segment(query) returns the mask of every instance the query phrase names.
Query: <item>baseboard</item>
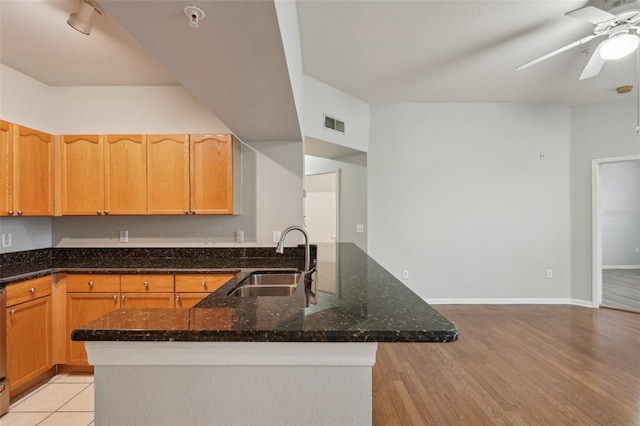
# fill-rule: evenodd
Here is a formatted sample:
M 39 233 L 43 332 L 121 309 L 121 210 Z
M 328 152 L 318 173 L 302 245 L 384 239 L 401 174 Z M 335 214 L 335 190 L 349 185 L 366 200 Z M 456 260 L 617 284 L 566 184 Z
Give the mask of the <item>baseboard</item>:
M 569 298 L 498 298 L 496 299 L 425 299 L 426 302 L 433 305 L 448 304 L 514 304 L 534 304 L 557 305 L 571 305 L 587 307 L 593 307 L 590 301 Z
M 603 271 L 605 269 L 625 269 L 623 270 L 632 269 L 640 269 L 640 265 L 603 265 L 602 267 Z

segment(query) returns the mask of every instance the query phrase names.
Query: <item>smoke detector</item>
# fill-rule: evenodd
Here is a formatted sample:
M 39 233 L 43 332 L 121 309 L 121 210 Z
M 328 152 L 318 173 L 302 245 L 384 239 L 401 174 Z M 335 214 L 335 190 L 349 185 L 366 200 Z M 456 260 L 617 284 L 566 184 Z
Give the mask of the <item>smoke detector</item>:
M 189 19 L 189 25 L 193 28 L 198 28 L 198 24 L 200 20 L 204 19 L 206 15 L 203 10 L 196 6 L 186 6 L 184 9 L 184 13 Z

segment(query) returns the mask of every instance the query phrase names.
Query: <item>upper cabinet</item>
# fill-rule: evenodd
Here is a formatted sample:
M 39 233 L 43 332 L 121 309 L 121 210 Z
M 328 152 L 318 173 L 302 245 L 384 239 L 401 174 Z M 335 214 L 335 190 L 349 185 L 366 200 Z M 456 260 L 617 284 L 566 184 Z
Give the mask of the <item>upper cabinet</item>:
M 107 214 L 126 215 L 147 214 L 147 194 L 146 135 L 107 135 L 105 142 L 105 207 Z
M 13 152 L 14 124 L 0 120 L 0 216 L 4 216 L 8 215 L 9 210 L 12 210 L 12 203 L 13 171 L 13 160 L 12 162 Z
M 0 120 L 0 216 L 23 215 L 147 215 L 222 214 L 240 214 L 240 142 L 230 134 L 200 135 L 64 135 L 55 137 L 39 131 Z M 54 152 L 56 173 L 54 180 Z
M 147 208 L 148 214 L 156 215 L 167 214 L 186 214 L 190 213 L 189 200 L 189 135 L 147 135 Z
M 3 166 L 0 172 L 0 183 L 2 187 L 2 194 L 0 210 L 0 215 L 17 216 L 50 216 L 54 214 L 53 191 L 53 170 L 54 136 L 26 127 L 3 122 L 0 125 L 0 160 Z
M 190 205 L 192 214 L 234 214 L 233 197 L 233 173 L 234 147 L 232 135 L 190 135 Z
M 104 179 L 104 156 L 103 137 L 96 135 L 75 135 L 60 137 L 60 152 L 60 195 L 61 205 L 60 214 L 65 215 L 100 215 L 105 214 Z

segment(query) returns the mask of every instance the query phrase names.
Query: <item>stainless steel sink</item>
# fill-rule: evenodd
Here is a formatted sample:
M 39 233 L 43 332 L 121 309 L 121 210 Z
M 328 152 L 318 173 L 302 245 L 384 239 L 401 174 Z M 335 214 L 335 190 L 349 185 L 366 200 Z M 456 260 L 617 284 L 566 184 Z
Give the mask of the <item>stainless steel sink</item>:
M 295 293 L 302 276 L 301 272 L 295 271 L 289 272 L 256 272 L 251 274 L 245 278 L 233 289 L 226 295 L 230 296 L 238 297 L 259 296 L 290 296 Z

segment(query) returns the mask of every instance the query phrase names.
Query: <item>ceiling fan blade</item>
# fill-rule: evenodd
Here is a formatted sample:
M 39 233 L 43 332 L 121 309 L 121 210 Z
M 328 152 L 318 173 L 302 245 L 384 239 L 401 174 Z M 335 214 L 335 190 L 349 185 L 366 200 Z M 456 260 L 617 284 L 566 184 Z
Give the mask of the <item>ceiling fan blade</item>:
M 587 79 L 595 76 L 599 73 L 603 66 L 606 61 L 601 57 L 599 52 L 601 47 L 604 43 L 603 40 L 594 50 L 591 55 L 581 75 L 580 76 L 579 80 Z
M 582 8 L 581 8 L 565 13 L 565 16 L 567 16 L 582 20 L 594 24 L 598 24 L 612 20 L 618 17 L 603 10 L 593 6 L 587 6 Z
M 516 68 L 516 70 L 520 71 L 545 60 L 549 58 L 572 48 L 576 46 L 581 45 L 588 42 L 593 39 L 599 36 L 599 35 L 592 34 L 574 42 L 546 54 L 526 63 L 521 65 Z

